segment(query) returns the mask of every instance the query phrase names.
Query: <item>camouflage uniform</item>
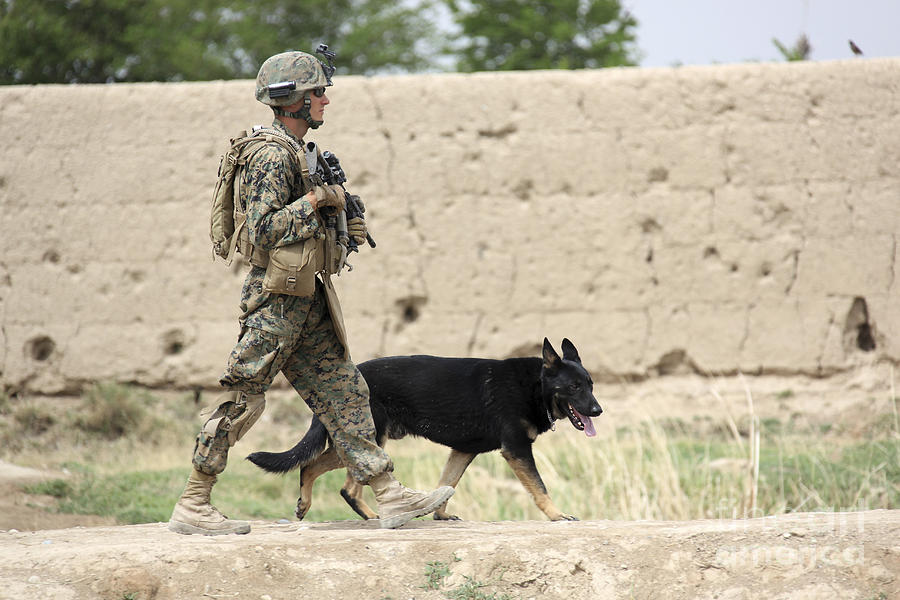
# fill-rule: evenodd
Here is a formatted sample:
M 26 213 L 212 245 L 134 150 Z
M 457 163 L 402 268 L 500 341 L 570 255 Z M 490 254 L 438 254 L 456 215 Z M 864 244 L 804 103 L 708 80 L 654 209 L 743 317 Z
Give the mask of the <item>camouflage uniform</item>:
M 349 356 L 339 303 L 328 274 L 335 270 L 333 230 L 325 230 L 310 202 L 302 198 L 312 185 L 298 154 L 277 141 L 291 140 L 302 152 L 302 143 L 278 117 L 306 121 L 307 127 L 297 126 L 298 132 L 316 128 L 324 122 L 313 118 L 311 95 L 324 100 L 317 101 L 316 112 L 328 102 L 323 90 L 331 83 L 334 55 L 322 44 L 317 50 L 329 60 L 328 66 L 306 53 L 292 51 L 272 56 L 264 62 L 257 77 L 256 99 L 271 107 L 276 117 L 266 143 L 252 149 L 235 185 L 239 195 L 233 216 L 242 221 L 240 232 L 231 237 L 253 266 L 248 274 L 242 291 L 240 336 L 219 383 L 230 390 L 227 400 L 221 400 L 198 434 L 193 459 L 194 468 L 172 514 L 168 528 L 175 533 L 213 535 L 249 533 L 250 522 L 229 519 L 211 504 L 211 490 L 226 464 L 228 451 L 260 417 L 265 406 L 265 393 L 278 372 L 282 372 L 328 430 L 338 455 L 354 479 L 371 487 L 379 507 L 380 527 L 396 528 L 445 504 L 455 490 L 447 485 L 428 493 L 406 488 L 391 475 L 392 464 L 388 455 L 377 445 L 366 383 Z M 300 246 L 306 261 L 300 271 L 284 271 L 274 256 L 292 252 Z M 317 205 L 337 207 L 341 201 L 336 191 L 316 186 Z M 348 232 L 360 243 L 365 237 L 364 219 L 354 218 L 346 221 Z M 268 285 L 284 272 L 294 273 L 283 280 L 286 285 Z M 268 292 L 264 289 L 302 292 L 307 295 L 288 295 Z M 314 271 L 321 264 L 328 267 L 316 278 Z M 265 264 L 269 264 L 270 279 L 267 283 Z M 225 257 L 236 247 L 231 245 Z
M 391 458 L 377 445 L 366 384 L 335 331 L 322 281 L 318 281 L 312 298 L 263 292 L 264 267 L 252 267 L 245 280 L 242 292 L 239 341 L 232 351 L 220 383 L 229 390 L 262 395 L 280 370 L 327 429 L 342 460 L 357 481 L 366 482 L 379 473 L 392 470 Z M 247 226 L 251 244 L 266 250 L 295 243 L 313 236 L 324 239 L 324 228 L 309 202 L 300 198 L 307 192 L 295 160 L 278 143 L 268 143 L 254 153 L 241 173 L 240 198 L 247 210 Z M 299 142 L 280 120 L 275 119 L 271 127 Z

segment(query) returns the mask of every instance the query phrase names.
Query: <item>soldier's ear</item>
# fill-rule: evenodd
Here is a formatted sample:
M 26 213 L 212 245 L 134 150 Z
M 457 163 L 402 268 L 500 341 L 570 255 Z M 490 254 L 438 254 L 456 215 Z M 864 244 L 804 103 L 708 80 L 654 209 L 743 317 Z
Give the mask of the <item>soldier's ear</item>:
M 559 356 L 550 344 L 549 340 L 545 337 L 543 341 L 542 354 L 543 368 L 553 370 L 559 367 L 561 360 Z

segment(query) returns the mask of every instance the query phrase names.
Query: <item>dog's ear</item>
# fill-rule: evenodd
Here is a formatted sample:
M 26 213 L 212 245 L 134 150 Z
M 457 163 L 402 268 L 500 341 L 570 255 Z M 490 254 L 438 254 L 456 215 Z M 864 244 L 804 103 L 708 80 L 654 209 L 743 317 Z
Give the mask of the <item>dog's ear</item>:
M 568 338 L 564 338 L 561 346 L 563 353 L 563 359 L 576 362 L 581 363 L 580 356 L 579 358 L 578 352 L 574 345 Z
M 555 369 L 559 367 L 561 360 L 557 353 L 550 344 L 549 340 L 545 336 L 543 343 L 542 352 L 543 364 L 544 368 L 551 369 Z

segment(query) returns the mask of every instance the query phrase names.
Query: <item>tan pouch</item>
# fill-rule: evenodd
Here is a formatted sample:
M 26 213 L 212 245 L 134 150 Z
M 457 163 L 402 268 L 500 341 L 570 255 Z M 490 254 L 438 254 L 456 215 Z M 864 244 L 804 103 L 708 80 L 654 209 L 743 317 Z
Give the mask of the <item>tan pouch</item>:
M 300 242 L 269 251 L 269 259 L 263 282 L 263 287 L 266 292 L 308 297 L 315 293 L 315 274 L 324 267 L 324 241 L 312 238 Z

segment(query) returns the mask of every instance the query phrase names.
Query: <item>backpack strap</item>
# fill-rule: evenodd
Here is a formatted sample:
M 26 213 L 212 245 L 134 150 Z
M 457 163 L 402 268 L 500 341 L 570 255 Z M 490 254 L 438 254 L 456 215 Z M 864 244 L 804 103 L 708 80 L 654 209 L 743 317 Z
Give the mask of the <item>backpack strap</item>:
M 233 253 L 239 242 L 241 234 L 246 225 L 247 213 L 240 201 L 240 172 L 254 152 L 269 142 L 275 142 L 284 148 L 293 159 L 298 162 L 301 168 L 301 177 L 305 186 L 309 187 L 309 179 L 308 170 L 302 155 L 302 147 L 293 140 L 274 129 L 257 126 L 253 128 L 251 135 L 235 141 L 242 146 L 236 157 L 236 167 L 238 171 L 235 175 L 236 180 L 233 189 L 233 202 L 234 210 L 233 217 L 235 228 L 229 247 L 226 264 L 230 265 L 233 259 Z M 264 267 L 268 261 L 268 254 L 249 243 L 249 238 L 247 242 L 248 248 L 247 259 L 254 265 Z
M 263 134 L 266 141 L 273 141 L 282 145 L 297 161 L 299 165 L 301 173 L 301 178 L 306 189 L 309 190 L 313 188 L 303 146 L 279 131 L 272 128 L 257 127 L 253 129 L 256 135 Z M 321 154 L 317 149 L 317 158 L 321 161 Z
M 234 163 L 235 169 L 233 191 L 233 210 L 234 232 L 230 240 L 228 252 L 225 259 L 227 267 L 231 265 L 234 257 L 234 252 L 240 239 L 240 235 L 246 223 L 246 210 L 240 210 L 240 177 L 242 169 L 246 164 L 249 156 L 259 146 L 263 144 L 264 140 L 258 139 L 253 135 L 247 136 L 246 132 L 241 137 L 233 141 L 233 146 L 239 146 L 238 151 L 230 157 Z

